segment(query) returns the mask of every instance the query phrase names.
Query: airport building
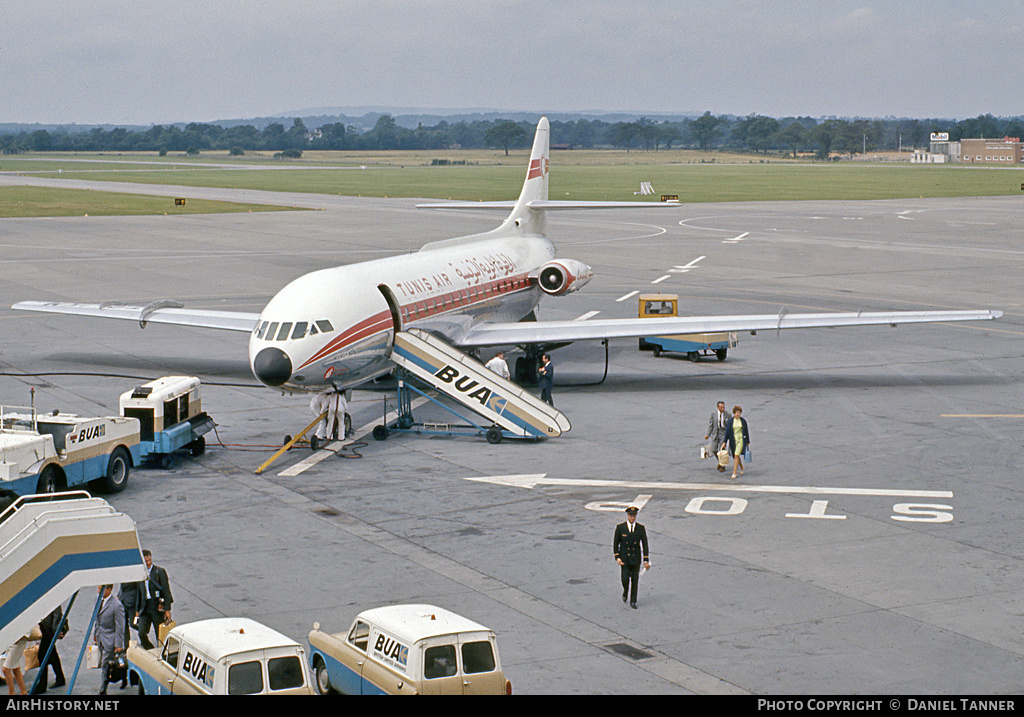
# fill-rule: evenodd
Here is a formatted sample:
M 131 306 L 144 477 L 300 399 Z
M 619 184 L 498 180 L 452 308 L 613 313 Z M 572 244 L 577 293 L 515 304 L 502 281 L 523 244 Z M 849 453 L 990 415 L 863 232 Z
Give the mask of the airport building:
M 973 164 L 982 163 L 1013 164 L 1020 164 L 1022 160 L 1022 147 L 1019 137 L 1005 137 L 1000 139 L 961 139 L 960 144 L 960 162 Z

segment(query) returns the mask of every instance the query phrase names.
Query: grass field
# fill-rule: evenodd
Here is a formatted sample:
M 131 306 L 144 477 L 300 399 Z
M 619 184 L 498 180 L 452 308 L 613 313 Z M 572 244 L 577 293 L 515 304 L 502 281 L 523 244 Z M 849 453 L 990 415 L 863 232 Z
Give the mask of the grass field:
M 551 199 L 596 200 L 653 200 L 634 196 L 642 182 L 651 182 L 657 194 L 678 194 L 681 202 L 871 199 L 1012 195 L 1021 193 L 1024 168 L 942 165 L 921 165 L 889 161 L 850 161 L 823 163 L 677 150 L 650 152 L 603 150 L 575 150 L 553 152 L 550 189 Z M 431 152 L 348 153 L 342 152 L 310 152 L 298 160 L 274 160 L 263 153 L 231 158 L 224 153 L 210 153 L 197 157 L 143 155 L 20 155 L 2 160 L 0 171 L 48 177 L 359 196 L 428 198 L 489 201 L 515 199 L 522 184 L 528 155 L 524 150 L 505 156 L 500 151 L 447 151 Z M 66 213 L 154 213 L 134 200 L 123 203 L 110 198 L 107 208 L 62 210 Z M 45 197 L 32 202 L 23 199 L 22 211 L 45 211 Z M 0 200 L 0 216 L 13 216 L 9 201 Z M 227 205 L 219 208 L 213 202 L 207 211 L 247 211 Z M 432 167 L 436 158 L 465 164 Z M 167 210 L 164 199 L 156 199 L 159 214 Z M 204 211 L 190 203 L 186 211 Z
M 261 211 L 280 211 L 290 209 L 287 207 L 234 203 L 208 200 L 188 199 L 184 206 L 176 206 L 173 198 L 86 190 L 59 189 L 36 187 L 0 187 L 0 218 L 17 217 L 110 216 L 165 214 L 172 215 Z

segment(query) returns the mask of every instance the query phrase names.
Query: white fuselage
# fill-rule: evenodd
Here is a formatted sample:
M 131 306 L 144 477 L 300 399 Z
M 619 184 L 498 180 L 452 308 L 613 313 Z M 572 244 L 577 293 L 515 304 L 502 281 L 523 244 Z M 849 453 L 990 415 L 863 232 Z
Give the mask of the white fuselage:
M 291 391 L 319 391 L 329 387 L 348 388 L 391 371 L 390 353 L 395 331 L 411 326 L 427 329 L 454 344 L 475 324 L 482 322 L 516 322 L 534 310 L 542 293 L 531 274 L 554 257 L 554 248 L 546 238 L 538 236 L 493 236 L 494 232 L 467 238 L 431 243 L 414 253 L 316 271 L 290 282 L 266 305 L 249 343 L 249 359 L 254 374 L 263 384 Z

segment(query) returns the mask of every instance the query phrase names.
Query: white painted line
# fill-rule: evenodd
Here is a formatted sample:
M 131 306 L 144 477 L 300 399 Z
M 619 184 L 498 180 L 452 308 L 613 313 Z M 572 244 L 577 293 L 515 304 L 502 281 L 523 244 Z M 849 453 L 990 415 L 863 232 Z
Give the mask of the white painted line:
M 573 320 L 575 321 L 584 321 L 600 313 L 600 310 L 593 310 L 582 315 Z
M 345 441 L 335 441 L 325 445 L 301 461 L 279 472 L 277 476 L 296 476 L 326 459 L 337 455 L 334 451 L 335 445 L 339 449 L 348 441 L 358 441 L 370 434 L 375 426 L 389 423 L 397 418 L 397 409 L 390 412 L 381 420 L 374 420 L 355 430 L 353 436 Z M 411 408 L 415 408 L 427 402 L 428 398 L 418 397 L 410 403 Z
M 667 279 L 671 278 L 670 275 L 665 275 L 651 282 L 653 284 L 657 284 L 662 282 Z
M 743 240 L 748 236 L 750 232 L 744 232 L 744 233 L 736 237 L 729 239 L 723 240 L 722 243 L 737 243 Z
M 671 269 L 667 270 L 671 273 L 687 273 L 690 269 L 695 268 L 695 265 L 703 259 L 707 257 L 702 256 L 692 261 L 686 265 L 676 265 Z
M 664 490 L 737 492 L 825 495 L 843 495 L 877 497 L 944 498 L 953 498 L 952 491 L 941 491 L 902 489 L 802 486 L 782 486 L 717 483 L 685 483 L 591 479 L 571 479 L 549 478 L 543 474 L 526 476 L 489 476 L 464 478 L 467 480 L 526 488 L 533 488 L 539 485 L 570 487 L 611 488 L 624 488 L 650 491 L 659 489 Z
M 638 291 L 632 291 L 614 301 L 621 302 L 626 300 L 638 294 Z

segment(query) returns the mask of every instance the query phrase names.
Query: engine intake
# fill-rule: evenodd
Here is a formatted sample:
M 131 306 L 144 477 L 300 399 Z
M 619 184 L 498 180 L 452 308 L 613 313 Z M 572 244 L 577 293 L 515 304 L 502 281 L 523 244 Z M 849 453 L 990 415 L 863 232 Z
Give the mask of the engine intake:
M 538 284 L 543 291 L 550 295 L 562 295 L 579 289 L 591 279 L 593 274 L 591 267 L 578 261 L 569 259 L 553 260 L 542 266 L 538 273 Z

